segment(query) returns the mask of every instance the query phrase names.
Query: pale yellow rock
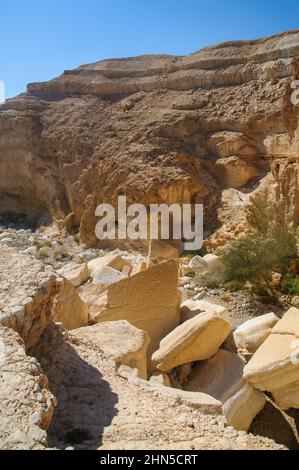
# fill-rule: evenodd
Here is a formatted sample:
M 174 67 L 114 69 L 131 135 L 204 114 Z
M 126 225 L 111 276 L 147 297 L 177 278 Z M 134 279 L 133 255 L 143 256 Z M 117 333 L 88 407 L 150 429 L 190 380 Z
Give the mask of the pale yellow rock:
M 187 384 L 184 388 L 189 391 L 205 393 L 220 401 L 223 405 L 223 413 L 226 418 L 227 424 L 234 427 L 235 429 L 248 431 L 253 420 L 263 407 L 266 401 L 263 394 L 244 381 L 243 376 L 244 363 L 239 356 L 230 352 L 224 350 L 220 350 L 210 359 L 199 362 L 193 367 Z
M 299 408 L 299 309 L 292 307 L 274 327 L 271 334 L 255 353 L 244 369 L 244 378 L 256 388 L 261 390 L 270 392 L 279 407 L 283 409 L 294 408 Z
M 62 276 L 70 282 L 74 287 L 78 287 L 89 279 L 90 275 L 90 273 L 88 267 L 86 263 L 80 264 L 75 264 L 73 263 L 61 269 L 58 272 L 59 275 Z
M 243 186 L 247 183 L 253 178 L 257 175 L 257 169 L 253 165 L 246 161 L 236 156 L 232 156 L 228 157 L 217 160 L 216 164 L 216 169 L 218 166 L 219 175 L 225 184 L 229 187 L 235 188 L 239 188 Z
M 107 254 L 107 255 L 100 257 L 94 259 L 88 262 L 88 268 L 92 276 L 95 272 L 101 268 L 106 267 L 110 267 L 121 272 L 123 269 L 127 264 L 124 260 L 121 255 L 117 254 Z
M 179 326 L 161 341 L 159 349 L 153 354 L 152 359 L 153 366 L 162 371 L 168 371 L 179 365 L 195 361 L 207 359 L 214 355 L 232 330 L 232 325 L 218 313 L 212 312 L 198 315 L 192 319 L 185 322 Z
M 134 275 L 138 273 L 147 269 L 148 261 L 145 259 L 141 259 L 141 260 L 137 262 L 134 266 L 132 270 L 131 275 Z
M 160 341 L 165 336 L 179 324 L 179 316 L 180 294 L 178 288 L 178 278 L 177 265 L 175 260 L 170 260 L 151 267 L 146 270 L 115 283 L 108 286 L 106 291 L 97 300 L 90 310 L 91 319 L 93 323 L 116 320 L 127 320 L 133 325 L 148 332 L 151 339 L 151 343 L 149 349 L 150 354 L 157 349 Z
M 231 426 L 240 431 L 248 431 L 254 418 L 257 416 L 264 407 L 266 403 L 265 397 L 260 391 L 255 389 L 248 384 L 245 384 L 239 391 L 224 403 L 222 411 L 226 421 L 227 426 Z
M 237 348 L 245 353 L 254 353 L 261 345 L 267 338 L 271 333 L 272 329 L 280 319 L 272 312 L 267 314 L 251 319 L 247 321 L 241 325 L 234 331 L 233 335 L 235 344 Z
M 240 389 L 245 383 L 243 376 L 244 363 L 241 358 L 237 355 L 224 350 L 219 350 L 213 357 L 207 360 L 198 362 L 192 369 L 187 385 L 184 388 L 189 391 L 199 391 L 211 395 L 215 398 L 223 403 Z
M 122 274 L 126 277 L 128 277 L 130 274 L 132 270 L 132 267 L 129 265 L 125 265 L 122 269 Z
M 211 396 L 200 392 L 190 392 L 169 387 L 166 387 L 153 381 L 146 381 L 136 377 L 128 367 L 123 367 L 118 371 L 122 376 L 135 385 L 144 389 L 157 392 L 163 399 L 170 400 L 187 406 L 199 410 L 203 413 L 214 415 L 221 415 L 222 409 L 222 403 Z
M 165 260 L 174 259 L 178 260 L 179 256 L 179 252 L 178 252 L 177 248 L 166 242 L 158 240 L 151 240 L 149 245 L 148 262 L 148 266 L 151 266 L 153 264 L 158 263 Z
M 147 262 L 144 260 L 140 261 L 140 262 L 137 268 L 137 273 L 139 273 L 145 270 L 146 268 L 147 270 Z
M 181 304 L 180 314 L 181 320 L 181 324 L 193 318 L 197 315 L 202 313 L 213 312 L 217 313 L 224 317 L 225 319 L 229 321 L 229 312 L 226 307 L 203 299 L 199 300 L 194 300 L 190 299 L 185 301 Z
M 97 300 L 106 288 L 105 284 L 100 285 L 102 284 L 87 283 L 77 289 L 77 292 L 80 297 L 87 305 L 91 307 Z
M 79 337 L 82 336 L 97 346 L 106 354 L 112 357 L 117 366 L 125 365 L 134 370 L 138 370 L 138 378 L 147 379 L 147 351 L 150 340 L 149 335 L 145 331 L 138 329 L 125 320 L 120 321 L 106 322 L 83 328 L 77 329 L 75 335 Z
M 299 309 L 295 308 L 296 307 L 291 307 L 283 316 L 279 321 L 274 327 L 272 331 L 273 333 L 286 334 L 292 334 L 299 338 Z
M 77 293 L 75 288 L 67 279 L 59 278 L 57 282 L 58 291 L 53 300 L 52 313 L 52 318 L 54 322 L 62 323 L 66 329 L 72 330 L 84 326 L 88 325 L 88 306 L 85 304 Z

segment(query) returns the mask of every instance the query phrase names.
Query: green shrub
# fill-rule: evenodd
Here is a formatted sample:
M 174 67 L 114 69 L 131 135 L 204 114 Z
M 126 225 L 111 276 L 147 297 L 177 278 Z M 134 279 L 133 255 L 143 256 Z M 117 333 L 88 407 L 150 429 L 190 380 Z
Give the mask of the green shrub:
M 236 280 L 232 280 L 225 283 L 224 286 L 226 289 L 231 291 L 234 292 L 243 288 L 244 284 L 243 282 Z
M 216 288 L 220 286 L 222 281 L 217 277 L 203 274 L 198 274 L 195 279 L 199 284 L 199 285 L 210 288 Z
M 289 268 L 290 260 L 297 257 L 296 233 L 293 227 L 286 219 L 283 206 L 277 205 L 271 205 L 267 206 L 254 204 L 251 208 L 250 220 L 253 225 L 252 232 L 232 241 L 225 249 L 221 257 L 224 268 L 224 276 L 227 281 L 237 281 L 243 283 L 250 281 L 256 289 L 272 298 L 276 296 L 275 291 L 271 283 L 272 271 L 283 273 L 287 272 Z
M 283 287 L 288 294 L 291 295 L 299 295 L 299 277 L 297 276 L 293 276 L 289 275 L 285 277 L 282 282 Z
M 41 249 L 39 248 L 48 247 L 52 247 L 52 244 L 50 240 L 46 240 L 41 242 L 35 241 L 34 244 L 37 250 Z

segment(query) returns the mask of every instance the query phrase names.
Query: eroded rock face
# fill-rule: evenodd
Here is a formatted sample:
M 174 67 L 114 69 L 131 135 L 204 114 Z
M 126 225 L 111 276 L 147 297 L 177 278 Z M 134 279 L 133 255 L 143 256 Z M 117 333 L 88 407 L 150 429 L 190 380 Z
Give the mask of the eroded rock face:
M 24 341 L 26 348 L 31 348 L 37 343 L 44 329 L 52 320 L 51 316 L 52 312 L 53 299 L 57 291 L 56 276 L 51 268 L 47 269 L 43 264 L 25 255 L 21 255 L 11 248 L 0 246 L 0 253 L 1 260 L 0 267 L 0 324 L 13 329 L 19 333 Z
M 51 421 L 57 399 L 48 391 L 48 381 L 42 370 L 41 366 L 35 358 L 26 356 L 25 345 L 19 334 L 10 328 L 0 326 L 0 446 L 1 450 L 17 450 L 42 449 L 47 446 L 47 435 L 46 431 Z
M 206 48 L 187 57 L 164 56 L 147 56 L 118 60 L 108 60 L 82 66 L 48 82 L 28 85 L 28 93 L 4 103 L 0 109 L 0 212 L 11 211 L 26 213 L 34 218 L 47 215 L 56 220 L 60 227 L 80 229 L 81 241 L 90 245 L 98 242 L 94 232 L 97 220 L 94 214 L 96 206 L 104 201 L 115 205 L 118 194 L 127 194 L 128 203 L 185 203 L 196 202 L 204 204 L 206 233 L 210 234 L 220 225 L 226 225 L 226 232 L 232 236 L 245 229 L 244 218 L 238 224 L 233 211 L 228 211 L 222 204 L 222 194 L 226 189 L 241 188 L 253 195 L 263 190 L 265 197 L 290 198 L 288 209 L 293 218 L 298 219 L 298 128 L 296 108 L 290 102 L 292 80 L 298 77 L 299 33 L 294 31 L 256 41 L 232 42 Z M 212 248 L 224 242 L 225 238 L 222 234 L 212 240 Z M 264 191 L 264 176 L 269 175 L 267 186 L 269 190 Z

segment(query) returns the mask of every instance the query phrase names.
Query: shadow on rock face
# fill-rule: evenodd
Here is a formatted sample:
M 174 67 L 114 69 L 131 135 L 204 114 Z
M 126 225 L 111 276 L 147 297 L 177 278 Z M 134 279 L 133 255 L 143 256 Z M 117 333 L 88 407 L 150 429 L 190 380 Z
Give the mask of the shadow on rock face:
M 292 450 L 298 450 L 299 448 L 298 432 L 299 426 L 299 410 L 292 410 L 284 412 L 276 408 L 269 400 L 264 408 L 254 420 L 249 431 L 253 434 L 267 437 L 275 441 L 280 444 L 282 444 Z
M 117 411 L 115 405 L 118 401 L 118 396 L 112 392 L 108 382 L 103 379 L 99 371 L 81 358 L 73 347 L 65 341 L 61 329 L 55 325 L 51 325 L 44 332 L 37 347 L 31 352 L 40 362 L 49 381 L 49 388 L 57 399 L 57 405 L 48 432 L 48 444 L 50 448 L 66 449 L 69 445 L 76 449 L 84 448 L 92 450 L 101 446 L 104 428 L 110 424 Z

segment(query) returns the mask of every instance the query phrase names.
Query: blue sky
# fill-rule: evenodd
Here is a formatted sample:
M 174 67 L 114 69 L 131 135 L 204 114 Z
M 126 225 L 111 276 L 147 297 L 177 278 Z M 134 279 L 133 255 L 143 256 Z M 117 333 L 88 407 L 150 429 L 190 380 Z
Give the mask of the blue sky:
M 11 97 L 25 91 L 27 82 L 48 80 L 60 74 L 66 69 L 71 69 L 84 63 L 92 62 L 106 58 L 129 56 L 148 53 L 188 54 L 208 45 L 227 40 L 256 38 L 299 27 L 299 0 L 293 0 L 243 0 L 117 0 L 1 0 L 0 11 L 0 80 L 4 80 L 6 87 L 6 97 Z

